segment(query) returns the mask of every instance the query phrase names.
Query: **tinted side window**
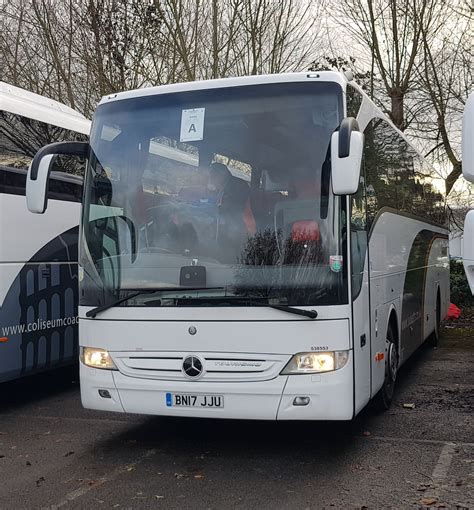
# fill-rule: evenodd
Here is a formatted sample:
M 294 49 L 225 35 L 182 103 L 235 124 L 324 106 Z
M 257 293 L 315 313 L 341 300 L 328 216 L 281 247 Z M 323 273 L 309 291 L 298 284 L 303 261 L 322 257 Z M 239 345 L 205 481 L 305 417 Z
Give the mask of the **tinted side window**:
M 0 192 L 19 195 L 25 195 L 26 175 L 27 169 L 33 157 L 40 148 L 49 143 L 68 140 L 77 141 L 87 141 L 88 137 L 82 134 L 7 112 L 0 111 Z M 82 185 L 80 181 L 76 182 L 67 180 L 61 181 L 51 177 L 49 187 L 49 198 L 58 200 L 75 201 L 81 201 L 82 191 Z M 83 177 L 85 168 L 84 161 L 80 161 L 76 158 L 62 157 L 56 160 L 51 171 Z
M 420 199 L 418 203 L 418 209 L 424 212 L 426 218 L 431 221 L 440 225 L 447 226 L 447 220 L 445 196 L 440 190 L 436 188 L 434 184 L 435 180 L 439 180 L 439 176 L 429 164 L 421 158 L 417 157 L 415 163 L 415 173 L 420 189 Z
M 79 179 L 63 178 L 59 175 L 54 177 L 50 177 L 48 191 L 48 199 L 77 202 L 82 202 L 82 181 Z
M 368 224 L 369 229 L 376 215 L 380 209 L 387 207 L 416 216 L 422 219 L 444 224 L 444 196 L 433 186 L 433 175 L 430 168 L 418 154 L 392 126 L 382 119 L 375 119 L 370 122 L 365 131 L 365 149 L 364 162 L 367 184 L 367 202 Z
M 347 116 L 357 118 L 357 116 L 361 106 L 363 98 L 362 94 L 359 91 L 349 84 L 348 85 L 346 90 L 347 112 Z
M 3 193 L 17 195 L 25 195 L 26 177 L 27 171 L 24 169 L 18 169 L 1 165 L 0 166 L 0 193 Z
M 365 178 L 362 170 L 358 192 L 351 197 L 351 222 L 350 226 L 351 238 L 351 267 L 352 289 L 352 295 L 353 301 L 357 297 L 361 289 L 363 279 L 363 275 L 367 245 L 366 193 Z

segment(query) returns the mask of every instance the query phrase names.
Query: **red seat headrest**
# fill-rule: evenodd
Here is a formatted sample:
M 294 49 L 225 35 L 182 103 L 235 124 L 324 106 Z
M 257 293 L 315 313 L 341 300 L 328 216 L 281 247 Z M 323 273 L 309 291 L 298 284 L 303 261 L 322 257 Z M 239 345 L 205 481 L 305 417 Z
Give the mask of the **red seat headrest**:
M 291 231 L 291 239 L 296 242 L 319 241 L 320 239 L 320 232 L 319 227 L 317 222 L 313 220 L 301 220 L 293 223 Z

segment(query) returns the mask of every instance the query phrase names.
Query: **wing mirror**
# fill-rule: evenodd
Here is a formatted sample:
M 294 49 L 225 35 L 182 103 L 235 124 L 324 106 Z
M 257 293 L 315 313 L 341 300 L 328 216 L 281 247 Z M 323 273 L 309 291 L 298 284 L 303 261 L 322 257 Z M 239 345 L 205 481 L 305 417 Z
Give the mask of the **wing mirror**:
M 78 156 L 86 158 L 88 153 L 89 144 L 84 142 L 60 142 L 50 144 L 44 147 L 37 152 L 30 165 L 28 172 L 26 186 L 26 196 L 28 209 L 32 212 L 38 214 L 42 214 L 46 211 L 48 199 L 47 192 L 50 173 L 57 155 L 67 155 Z
M 464 178 L 470 182 L 474 182 L 474 92 L 470 94 L 470 95 L 466 103 L 463 117 L 462 128 L 462 169 Z
M 463 262 L 465 273 L 472 293 L 474 296 L 474 210 L 472 210 L 467 213 L 465 220 L 464 227 L 462 251 Z
M 355 118 L 347 117 L 341 123 L 339 129 L 332 134 L 331 143 L 332 186 L 335 195 L 351 195 L 357 192 L 359 185 L 364 139 L 364 135 L 359 131 L 359 127 Z

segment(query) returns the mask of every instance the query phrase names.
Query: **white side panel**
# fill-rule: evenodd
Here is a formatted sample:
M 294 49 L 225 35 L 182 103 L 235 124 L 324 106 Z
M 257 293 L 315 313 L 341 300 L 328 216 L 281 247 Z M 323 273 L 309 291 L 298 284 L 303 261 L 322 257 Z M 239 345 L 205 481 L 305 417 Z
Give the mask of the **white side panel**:
M 24 263 L 30 260 L 32 256 L 50 241 L 62 233 L 78 225 L 81 204 L 63 201 L 49 200 L 48 208 L 45 214 L 41 215 L 32 214 L 27 210 L 25 197 L 16 195 L 0 194 L 0 264 L 16 262 Z M 0 302 L 1 304 L 16 275 L 6 270 L 0 282 Z
M 447 230 L 388 210 L 382 212 L 377 219 L 372 231 L 369 243 L 370 247 L 372 335 L 372 356 L 385 352 L 385 339 L 390 313 L 394 309 L 398 322 L 397 327 L 400 339 L 400 360 L 402 364 L 430 333 L 434 309 L 433 304 L 436 297 L 436 287 L 439 282 L 443 318 L 449 303 L 449 266 Z M 373 363 L 372 374 L 372 396 L 382 387 L 384 376 L 384 363 Z M 426 320 L 427 315 L 431 318 Z
M 77 358 L 78 334 L 76 323 L 77 309 L 77 240 L 80 204 L 53 200 L 46 215 L 36 215 L 28 212 L 24 196 L 0 194 L 0 338 L 0 382 L 72 362 Z

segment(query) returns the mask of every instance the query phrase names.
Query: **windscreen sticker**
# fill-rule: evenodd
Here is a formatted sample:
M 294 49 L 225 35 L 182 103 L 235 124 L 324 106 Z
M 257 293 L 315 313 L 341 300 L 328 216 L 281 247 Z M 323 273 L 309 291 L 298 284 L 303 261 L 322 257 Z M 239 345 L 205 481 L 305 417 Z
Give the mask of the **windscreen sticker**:
M 193 109 L 186 109 L 182 110 L 180 137 L 180 142 L 198 141 L 203 140 L 205 108 L 197 108 Z
M 331 255 L 330 258 L 330 267 L 331 271 L 335 272 L 339 272 L 342 270 L 343 266 L 343 256 L 339 255 Z

